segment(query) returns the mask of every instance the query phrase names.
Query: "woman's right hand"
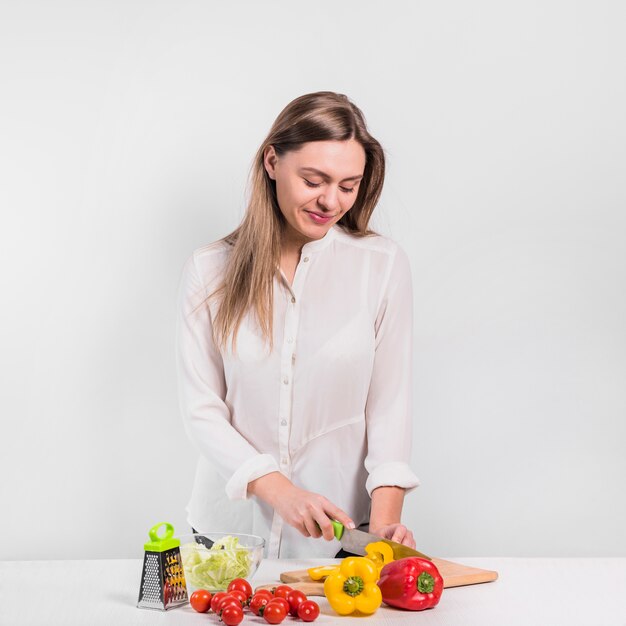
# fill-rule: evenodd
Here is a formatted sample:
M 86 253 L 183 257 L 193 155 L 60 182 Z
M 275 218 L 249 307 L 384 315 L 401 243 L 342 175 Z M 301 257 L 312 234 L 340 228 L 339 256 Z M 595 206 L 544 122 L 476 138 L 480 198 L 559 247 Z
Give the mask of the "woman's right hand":
M 249 493 L 262 498 L 270 504 L 286 523 L 297 529 L 303 536 L 316 538 L 323 537 L 328 541 L 334 539 L 334 530 L 330 519 L 338 520 L 347 528 L 355 528 L 354 522 L 344 511 L 335 505 L 322 495 L 302 489 L 294 485 L 282 474 L 273 472 L 251 482 L 248 489 Z

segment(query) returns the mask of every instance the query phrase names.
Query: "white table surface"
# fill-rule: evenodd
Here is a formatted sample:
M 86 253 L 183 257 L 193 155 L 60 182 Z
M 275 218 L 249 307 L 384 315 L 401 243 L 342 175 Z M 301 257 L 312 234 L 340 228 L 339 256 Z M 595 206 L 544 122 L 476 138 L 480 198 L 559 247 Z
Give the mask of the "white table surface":
M 322 612 L 315 624 L 345 624 L 357 622 L 377 626 L 401 623 L 428 626 L 626 626 L 626 559 L 622 558 L 448 558 L 454 561 L 499 572 L 499 579 L 492 583 L 445 589 L 437 607 L 421 612 L 402 611 L 383 606 L 371 617 L 341 617 L 334 613 L 325 599 L 316 597 Z M 142 560 L 26 561 L 0 562 L 0 626 L 57 625 L 61 626 L 200 625 L 222 624 L 214 614 L 197 614 L 189 605 L 163 612 L 136 608 L 143 564 Z M 278 581 L 279 572 L 306 568 L 335 561 L 331 559 L 291 560 L 264 560 L 251 582 L 254 586 Z M 247 612 L 242 625 L 267 624 L 263 619 Z M 289 617 L 282 624 L 303 624 L 300 620 Z

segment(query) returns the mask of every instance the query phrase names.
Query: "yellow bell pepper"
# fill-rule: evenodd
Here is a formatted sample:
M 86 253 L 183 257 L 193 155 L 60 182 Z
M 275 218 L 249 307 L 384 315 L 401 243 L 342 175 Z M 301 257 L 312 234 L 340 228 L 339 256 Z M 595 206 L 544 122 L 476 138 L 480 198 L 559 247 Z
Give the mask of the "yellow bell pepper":
M 307 572 L 312 580 L 321 580 L 327 576 L 333 571 L 339 567 L 336 565 L 330 565 L 326 566 L 321 566 L 307 569 Z
M 382 602 L 381 592 L 376 583 L 379 577 L 379 573 L 373 562 L 365 557 L 346 557 L 335 570 L 327 575 L 324 584 L 324 593 L 332 608 L 340 615 L 347 615 L 357 611 L 364 614 L 372 614 L 378 609 Z
M 369 558 L 376 566 L 379 572 L 385 565 L 393 561 L 394 561 L 392 548 L 386 543 L 382 541 L 369 543 L 365 548 L 366 552 L 366 558 Z

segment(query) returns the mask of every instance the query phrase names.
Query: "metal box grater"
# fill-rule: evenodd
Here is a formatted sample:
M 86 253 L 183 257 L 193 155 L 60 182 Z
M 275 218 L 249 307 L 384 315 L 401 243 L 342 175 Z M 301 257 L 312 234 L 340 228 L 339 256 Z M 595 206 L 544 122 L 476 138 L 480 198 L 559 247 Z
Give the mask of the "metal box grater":
M 150 529 L 149 534 L 151 541 L 144 545 L 145 552 L 142 576 L 137 607 L 142 608 L 161 610 L 166 610 L 184 605 L 188 602 L 188 597 L 180 550 L 180 540 L 173 538 L 174 528 L 170 523 L 159 523 Z M 161 526 L 166 526 L 165 536 L 158 537 L 158 531 Z

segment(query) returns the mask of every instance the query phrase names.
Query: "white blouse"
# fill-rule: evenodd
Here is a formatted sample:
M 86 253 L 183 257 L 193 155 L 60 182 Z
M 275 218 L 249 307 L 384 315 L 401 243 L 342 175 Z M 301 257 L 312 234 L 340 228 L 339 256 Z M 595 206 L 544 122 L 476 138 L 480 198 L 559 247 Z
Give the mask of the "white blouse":
M 230 246 L 220 241 L 195 250 L 184 265 L 179 291 L 176 341 L 180 408 L 186 430 L 200 455 L 186 520 L 199 531 L 251 533 L 265 538 L 267 558 L 333 557 L 341 547 L 336 540 L 305 538 L 262 500 L 247 496 L 247 483 L 270 472 L 280 471 L 298 487 L 321 494 L 349 514 L 357 526 L 368 525 L 371 491 L 380 486 L 399 486 L 411 491 L 420 483 L 409 466 L 411 439 L 412 291 L 410 267 L 406 253 L 390 239 L 376 235 L 358 239 L 334 225 L 323 238 L 304 245 L 291 287 L 282 273 L 274 281 L 273 320 L 274 349 L 270 354 L 253 315 L 246 315 L 238 332 L 236 351 L 218 349 L 212 338 L 212 323 L 216 310 L 213 298 L 208 305 L 198 306 L 220 283 Z

